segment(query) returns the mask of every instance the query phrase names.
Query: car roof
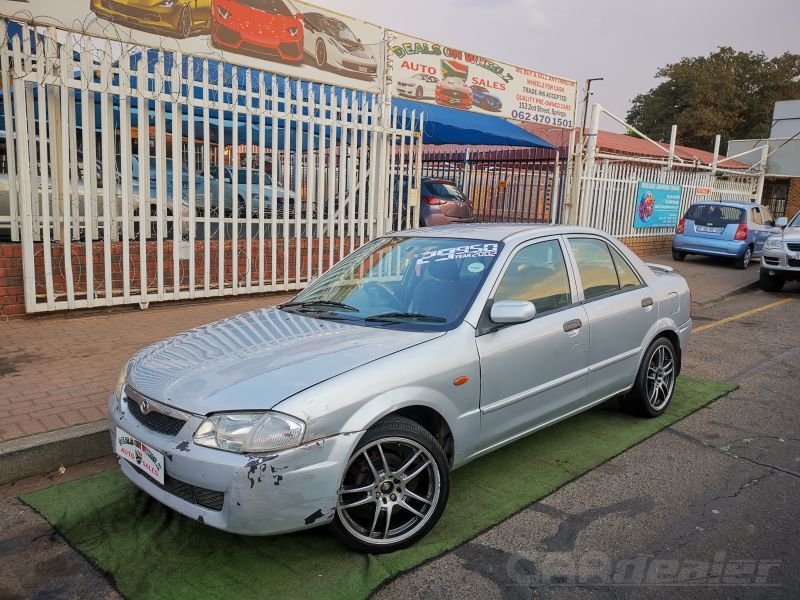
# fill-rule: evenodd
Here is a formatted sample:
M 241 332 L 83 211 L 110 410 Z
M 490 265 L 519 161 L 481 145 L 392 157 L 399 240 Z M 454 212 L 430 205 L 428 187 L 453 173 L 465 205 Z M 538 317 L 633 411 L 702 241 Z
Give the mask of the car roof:
M 467 238 L 489 241 L 506 242 L 523 240 L 551 235 L 589 233 L 606 237 L 607 235 L 596 229 L 584 227 L 542 224 L 471 224 L 467 225 L 446 225 L 413 229 L 395 232 L 388 235 L 415 237 Z

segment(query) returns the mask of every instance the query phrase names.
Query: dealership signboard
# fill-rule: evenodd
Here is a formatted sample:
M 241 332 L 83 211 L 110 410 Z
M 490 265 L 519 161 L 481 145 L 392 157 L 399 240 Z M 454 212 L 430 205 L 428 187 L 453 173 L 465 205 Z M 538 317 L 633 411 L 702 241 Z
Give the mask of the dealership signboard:
M 394 32 L 390 32 L 390 52 L 393 92 L 395 96 L 409 96 L 421 101 L 467 110 L 491 114 L 519 121 L 539 123 L 556 127 L 570 128 L 574 125 L 577 82 L 537 71 L 503 63 L 459 49 Z
M 522 121 L 567 128 L 574 127 L 577 82 L 530 69 L 514 66 L 446 45 L 415 38 L 309 4 L 287 0 L 85 0 L 78 2 L 59 0 L 0 0 L 0 14 L 15 19 L 126 43 L 154 47 L 261 69 L 284 75 L 359 90 L 381 92 L 385 68 L 392 96 L 410 96 L 420 101 Z M 388 52 L 383 50 L 388 39 Z
M 670 184 L 645 182 L 639 182 L 637 189 L 637 200 L 634 218 L 634 227 L 642 229 L 651 228 L 674 228 L 678 221 L 681 202 L 682 186 Z

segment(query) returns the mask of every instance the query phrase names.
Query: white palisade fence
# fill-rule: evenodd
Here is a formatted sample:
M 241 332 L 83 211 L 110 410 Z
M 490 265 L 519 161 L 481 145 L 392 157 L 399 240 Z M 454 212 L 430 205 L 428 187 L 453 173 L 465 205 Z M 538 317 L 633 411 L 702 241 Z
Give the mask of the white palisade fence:
M 371 238 L 418 224 L 422 115 L 393 113 L 390 102 L 379 96 L 293 80 L 249 68 L 154 49 L 109 42 L 55 30 L 21 25 L 22 34 L 9 37 L 5 25 L 0 23 L 0 66 L 6 178 L 0 181 L 0 234 L 22 244 L 26 312 L 35 312 L 230 295 L 298 289 Z M 395 185 L 402 177 L 409 177 L 411 186 Z

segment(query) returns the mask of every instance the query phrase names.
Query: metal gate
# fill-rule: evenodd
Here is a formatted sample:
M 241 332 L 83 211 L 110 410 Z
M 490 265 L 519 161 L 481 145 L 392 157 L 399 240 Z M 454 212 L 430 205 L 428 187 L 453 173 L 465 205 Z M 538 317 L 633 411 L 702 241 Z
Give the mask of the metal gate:
M 388 230 L 417 225 L 422 119 L 411 113 L 400 120 L 385 97 L 288 79 L 258 70 L 162 50 L 109 42 L 67 32 L 22 25 L 22 33 L 0 47 L 0 69 L 7 176 L 6 194 L 8 236 L 22 243 L 26 312 L 35 312 L 160 301 L 300 289 L 346 254 Z M 390 190 L 396 177 L 409 177 L 413 185 Z M 0 24 L 0 39 L 7 40 L 6 24 Z
M 599 228 L 619 238 L 635 238 L 668 236 L 674 233 L 674 227 L 640 229 L 634 228 L 634 215 L 638 200 L 637 191 L 639 182 L 682 185 L 680 212 L 682 216 L 693 202 L 704 200 L 714 201 L 725 200 L 749 202 L 758 197 L 763 183 L 763 172 L 723 168 L 717 164 L 719 139 L 713 164 L 706 165 L 696 161 L 689 162 L 674 155 L 676 129 L 674 127 L 669 151 L 640 133 L 664 154 L 663 158 L 608 153 L 600 150 L 596 145 L 600 114 L 605 113 L 634 132 L 639 133 L 629 125 L 596 103 L 593 108 L 585 155 L 578 153 L 576 160 L 570 214 L 564 218 L 574 224 Z
M 451 151 L 426 149 L 423 155 L 422 176 L 452 180 L 460 187 L 471 203 L 477 221 L 487 223 L 507 222 L 526 223 L 558 223 L 561 218 L 562 197 L 567 174 L 566 159 L 559 150 L 544 148 L 464 149 Z

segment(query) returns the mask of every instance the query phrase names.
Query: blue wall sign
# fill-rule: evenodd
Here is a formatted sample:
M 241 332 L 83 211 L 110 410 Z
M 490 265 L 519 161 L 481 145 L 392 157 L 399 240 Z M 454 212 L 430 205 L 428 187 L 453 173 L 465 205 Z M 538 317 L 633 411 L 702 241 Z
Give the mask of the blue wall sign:
M 680 210 L 682 186 L 670 184 L 639 182 L 637 189 L 634 223 L 634 228 L 674 228 L 677 224 Z

